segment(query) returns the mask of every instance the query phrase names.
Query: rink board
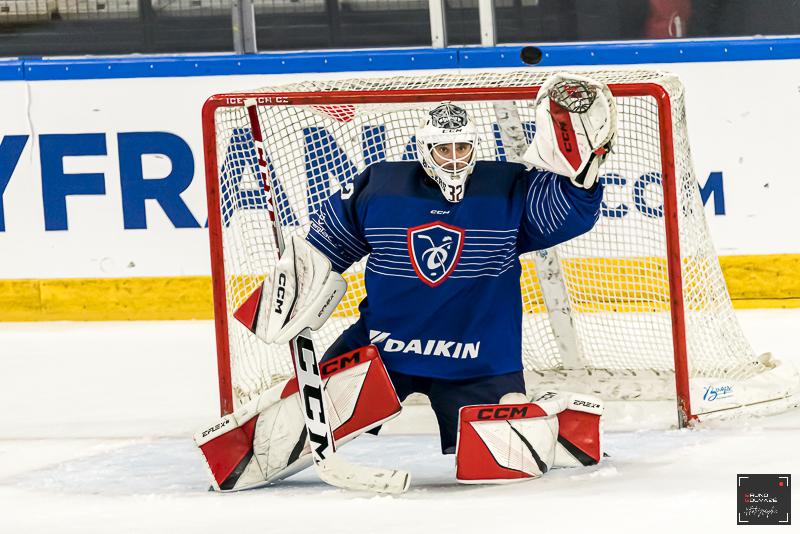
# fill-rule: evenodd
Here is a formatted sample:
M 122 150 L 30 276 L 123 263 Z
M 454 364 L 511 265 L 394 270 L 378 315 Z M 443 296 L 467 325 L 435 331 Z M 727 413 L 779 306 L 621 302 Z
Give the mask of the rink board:
M 211 277 L 195 276 L 191 277 L 143 277 L 86 279 L 0 280 L 0 321 L 121 320 L 154 320 L 209 319 L 213 317 Z M 738 309 L 761 308 L 800 308 L 800 255 L 731 256 L 720 258 L 734 307 Z M 618 300 L 606 305 L 619 307 L 623 311 L 641 310 L 634 303 Z M 358 294 L 362 281 L 360 277 L 348 279 L 349 287 Z M 543 310 L 525 310 L 530 313 Z
M 0 140 L 0 281 L 0 320 L 139 318 L 146 319 L 210 317 L 209 262 L 200 122 L 200 107 L 210 94 L 311 79 L 321 79 L 521 68 L 517 47 L 416 49 L 266 54 L 251 56 L 181 56 L 0 60 Z M 686 85 L 689 138 L 710 229 L 736 306 L 796 306 L 800 297 L 797 285 L 800 242 L 796 235 L 796 204 L 800 196 L 800 182 L 787 169 L 796 168 L 793 124 L 800 118 L 800 39 L 793 38 L 745 39 L 542 46 L 542 67 L 576 69 L 614 64 L 676 72 Z M 755 80 L 769 80 L 769 98 L 758 97 Z M 158 185 L 164 193 L 158 198 L 147 197 Z M 634 197 L 626 202 L 632 213 L 636 208 Z M 776 101 L 778 105 L 783 122 L 775 117 Z

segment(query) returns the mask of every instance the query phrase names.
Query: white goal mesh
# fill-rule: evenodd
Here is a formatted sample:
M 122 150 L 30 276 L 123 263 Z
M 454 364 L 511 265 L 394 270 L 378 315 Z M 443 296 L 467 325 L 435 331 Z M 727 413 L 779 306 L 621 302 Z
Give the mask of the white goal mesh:
M 756 358 L 738 326 L 709 233 L 691 161 L 685 121 L 682 87 L 676 77 L 654 72 L 603 72 L 587 74 L 612 86 L 620 116 L 618 144 L 603 168 L 605 198 L 599 223 L 588 233 L 545 253 L 523 256 L 523 361 L 534 382 L 554 376 L 588 375 L 588 383 L 612 382 L 604 393 L 646 397 L 674 395 L 675 348 L 685 346 L 688 376 L 710 380 L 745 381 L 772 368 L 770 362 Z M 375 161 L 414 159 L 412 137 L 425 112 L 442 100 L 453 100 L 467 109 L 482 131 L 478 159 L 503 160 L 517 157 L 511 141 L 529 143 L 535 131 L 532 98 L 549 73 L 533 70 L 520 72 L 476 73 L 313 82 L 263 89 L 247 94 L 259 98 L 258 111 L 269 169 L 278 182 L 278 209 L 286 234 L 304 235 L 320 202 Z M 293 371 L 288 347 L 266 347 L 230 316 L 272 268 L 277 256 L 267 213 L 267 195 L 260 184 L 255 148 L 241 94 L 215 96 L 205 124 L 209 169 L 210 212 L 219 215 L 219 234 L 215 234 L 212 215 L 212 253 L 218 260 L 215 268 L 217 311 L 228 315 L 217 327 L 222 358 L 229 360 L 232 394 L 236 403 L 246 400 Z M 314 337 L 323 349 L 357 318 L 357 305 L 364 296 L 363 261 L 346 272 L 349 290 L 334 316 Z M 549 262 L 557 275 L 547 278 L 569 296 L 567 304 L 556 311 L 549 306 L 536 272 Z M 672 274 L 675 305 L 685 327 L 675 330 L 668 263 L 668 234 L 680 273 Z M 614 385 L 624 381 L 624 377 L 657 378 L 668 387 L 639 387 L 632 392 Z M 674 191 L 676 227 L 666 228 L 665 192 Z M 567 328 L 554 324 L 554 314 L 568 317 Z M 683 338 L 673 342 L 673 331 Z

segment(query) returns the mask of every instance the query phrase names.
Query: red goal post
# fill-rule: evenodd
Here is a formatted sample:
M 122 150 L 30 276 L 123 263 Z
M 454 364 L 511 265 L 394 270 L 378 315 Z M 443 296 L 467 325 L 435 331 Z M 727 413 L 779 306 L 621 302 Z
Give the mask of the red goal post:
M 607 206 L 596 231 L 523 261 L 524 326 L 523 359 L 531 380 L 545 384 L 559 383 L 559 376 L 585 382 L 587 391 L 607 395 L 595 382 L 627 383 L 639 381 L 638 375 L 652 373 L 643 384 L 634 385 L 627 398 L 639 398 L 653 380 L 672 382 L 681 427 L 703 413 L 722 411 L 767 400 L 785 399 L 796 384 L 792 375 L 774 391 L 741 396 L 713 407 L 705 398 L 701 409 L 694 409 L 701 388 L 743 387 L 748 380 L 773 370 L 772 362 L 755 357 L 737 325 L 704 219 L 689 154 L 682 87 L 674 76 L 648 72 L 602 72 L 589 74 L 608 83 L 620 110 L 620 146 L 602 171 L 607 188 L 642 205 L 637 213 L 621 200 L 627 212 Z M 245 100 L 256 99 L 270 167 L 285 190 L 278 201 L 291 216 L 290 230 L 304 235 L 314 206 L 372 160 L 408 157 L 407 141 L 424 109 L 444 100 L 462 102 L 484 127 L 481 158 L 514 159 L 519 144 L 532 136 L 530 105 L 547 74 L 540 71 L 318 82 L 251 92 L 219 94 L 208 99 L 202 111 L 221 410 L 223 414 L 291 372 L 286 354 L 276 348 L 265 348 L 231 321 L 233 311 L 270 270 L 268 243 L 258 238 L 268 219 L 255 188 L 254 147 L 244 109 Z M 348 270 L 351 286 L 336 319 L 319 332 L 326 347 L 355 316 L 363 265 Z M 708 351 L 727 338 L 735 338 L 719 364 Z M 659 350 L 648 347 L 648 328 Z M 589 279 L 581 273 L 588 266 L 596 278 Z M 368 141 L 364 132 L 384 131 Z M 690 298 L 684 295 L 687 275 Z M 689 243 L 682 251 L 682 238 Z M 687 343 L 687 313 L 690 339 Z

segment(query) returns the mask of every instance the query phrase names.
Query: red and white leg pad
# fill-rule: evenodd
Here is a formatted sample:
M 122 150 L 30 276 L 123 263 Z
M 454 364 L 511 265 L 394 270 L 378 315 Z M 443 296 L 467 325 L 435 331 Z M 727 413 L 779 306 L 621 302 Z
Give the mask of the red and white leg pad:
M 294 378 L 274 386 L 261 395 L 197 434 L 194 438 L 212 475 L 212 487 L 218 491 L 234 491 L 262 486 L 289 476 L 311 465 L 312 461 L 297 382 Z M 376 347 L 371 345 L 328 360 L 320 365 L 327 411 L 336 444 L 340 445 L 400 414 L 401 406 Z
M 459 430 L 456 454 L 456 477 L 458 482 L 467 484 L 486 483 L 503 483 L 538 478 L 553 465 L 558 433 L 558 422 L 557 413 L 563 410 L 563 404 L 555 400 L 544 400 L 539 403 L 524 402 L 525 396 L 517 394 L 523 402 L 506 404 L 465 406 L 460 409 Z M 502 401 L 510 400 L 507 395 Z
M 573 467 L 593 465 L 599 463 L 603 456 L 602 441 L 602 427 L 601 418 L 604 407 L 602 400 L 595 396 L 577 393 L 547 391 L 538 393 L 533 397 L 535 402 L 558 399 L 562 402 L 566 401 L 566 408 L 558 414 L 558 438 L 555 453 L 554 467 Z
M 465 406 L 460 411 L 459 432 L 456 456 L 457 469 L 456 478 L 460 483 L 501 483 L 538 478 L 552 467 L 572 467 L 598 464 L 603 455 L 601 418 L 604 403 L 598 397 L 578 393 L 545 391 L 535 394 L 531 403 L 524 395 L 517 393 L 505 395 L 497 405 Z

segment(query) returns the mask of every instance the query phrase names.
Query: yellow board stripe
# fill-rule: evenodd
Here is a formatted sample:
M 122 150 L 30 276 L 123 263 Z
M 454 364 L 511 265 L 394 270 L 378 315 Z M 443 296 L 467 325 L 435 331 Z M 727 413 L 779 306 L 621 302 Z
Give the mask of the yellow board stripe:
M 0 321 L 48 321 L 71 320 L 80 321 L 129 320 L 200 319 L 213 319 L 212 294 L 210 277 L 148 277 L 101 279 L 70 279 L 8 280 L 0 281 Z
M 73 320 L 77 321 L 122 320 L 212 319 L 213 311 L 210 277 L 140 277 L 136 278 L 9 280 L 0 281 L 0 321 L 44 321 Z M 646 311 L 666 309 L 667 302 L 652 298 L 663 294 L 663 260 L 636 258 L 623 260 L 596 259 L 565 262 L 563 269 L 567 277 L 576 277 L 582 270 L 605 274 L 617 282 L 606 287 L 599 301 L 581 301 L 579 283 L 575 289 L 573 306 L 579 311 Z M 720 261 L 735 308 L 800 308 L 800 255 L 777 255 L 723 256 Z M 533 271 L 530 262 L 523 261 L 523 287 L 532 297 L 532 302 L 542 302 L 537 296 L 538 285 L 531 276 Z M 348 302 L 353 305 L 364 295 L 363 277 L 348 275 Z M 525 311 L 543 311 L 542 304 L 536 304 Z M 642 280 L 661 280 L 645 285 Z

